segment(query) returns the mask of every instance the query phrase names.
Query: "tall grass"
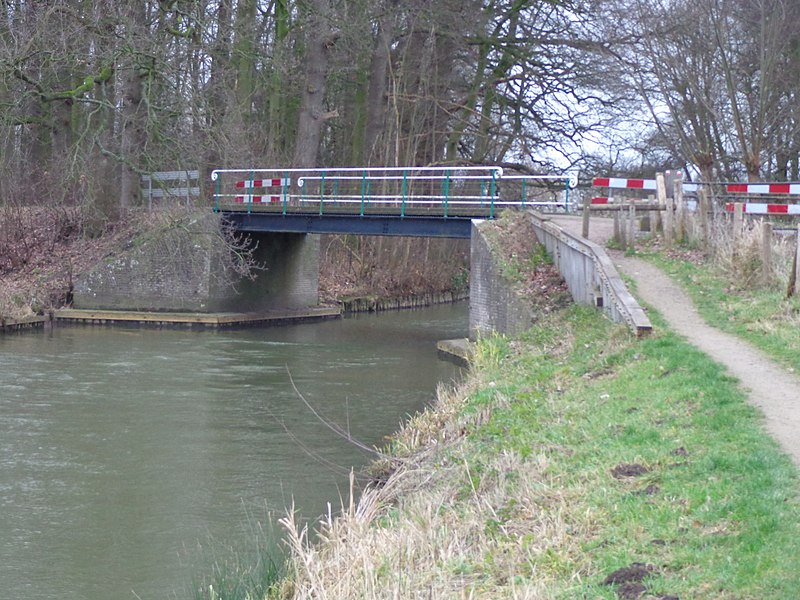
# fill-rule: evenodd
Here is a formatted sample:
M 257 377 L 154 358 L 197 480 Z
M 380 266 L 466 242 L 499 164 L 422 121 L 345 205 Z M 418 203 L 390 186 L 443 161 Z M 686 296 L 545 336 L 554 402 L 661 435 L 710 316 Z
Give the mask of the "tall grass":
M 275 525 L 273 518 L 270 514 L 265 514 L 263 518 L 257 520 L 248 515 L 247 520 L 243 523 L 241 535 L 236 536 L 236 545 L 209 538 L 197 551 L 202 557 L 200 562 L 210 566 L 209 570 L 198 575 L 192 585 L 190 597 L 196 600 L 262 600 L 275 593 L 284 581 L 286 573 L 286 552 L 281 542 L 283 534 Z

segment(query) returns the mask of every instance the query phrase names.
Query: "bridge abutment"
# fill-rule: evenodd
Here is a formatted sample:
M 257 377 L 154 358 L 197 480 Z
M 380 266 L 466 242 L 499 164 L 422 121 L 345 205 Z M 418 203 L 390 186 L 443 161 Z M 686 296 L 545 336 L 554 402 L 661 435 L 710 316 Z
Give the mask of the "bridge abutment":
M 474 221 L 472 226 L 471 245 L 469 332 L 471 341 L 495 332 L 513 336 L 518 335 L 531 327 L 535 319 L 535 312 L 523 299 L 518 296 L 511 283 L 503 274 L 499 256 L 492 248 L 481 229 L 481 221 Z
M 208 312 L 264 312 L 307 308 L 318 305 L 319 236 L 293 233 L 250 233 L 255 248 L 252 257 L 257 266 L 252 280 L 237 274 L 231 267 L 231 248 L 226 244 L 218 215 L 192 215 L 147 232 L 132 240 L 122 252 L 110 257 L 76 282 L 73 295 L 75 308 L 115 310 Z

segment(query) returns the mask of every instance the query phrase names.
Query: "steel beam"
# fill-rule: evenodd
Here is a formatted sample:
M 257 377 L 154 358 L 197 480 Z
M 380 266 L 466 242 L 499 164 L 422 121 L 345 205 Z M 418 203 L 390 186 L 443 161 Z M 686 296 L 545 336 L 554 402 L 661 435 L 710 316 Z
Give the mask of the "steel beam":
M 237 211 L 222 211 L 223 216 L 236 230 L 244 232 L 283 232 L 320 234 L 325 233 L 388 236 L 435 237 L 469 239 L 471 234 L 471 217 L 440 217 L 369 215 L 321 215 L 303 214 L 249 213 Z

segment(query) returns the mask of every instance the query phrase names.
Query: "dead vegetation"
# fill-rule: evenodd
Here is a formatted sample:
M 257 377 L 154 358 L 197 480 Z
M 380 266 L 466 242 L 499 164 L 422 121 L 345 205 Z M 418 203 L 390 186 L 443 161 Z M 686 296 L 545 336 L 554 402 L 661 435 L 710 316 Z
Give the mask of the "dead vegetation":
M 89 220 L 78 207 L 3 207 L 0 211 L 0 316 L 7 318 L 18 318 L 70 304 L 74 279 L 97 263 L 113 249 L 121 246 L 131 239 L 142 225 L 141 220 L 133 217 L 106 227 L 102 232 L 87 230 Z

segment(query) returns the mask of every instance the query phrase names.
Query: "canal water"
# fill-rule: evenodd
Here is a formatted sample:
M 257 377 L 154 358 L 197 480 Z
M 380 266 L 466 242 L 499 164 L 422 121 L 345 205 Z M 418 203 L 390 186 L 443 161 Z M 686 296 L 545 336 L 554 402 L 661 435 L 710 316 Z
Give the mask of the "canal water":
M 192 580 L 209 568 L 207 548 L 241 544 L 249 528 L 269 512 L 280 514 L 293 503 L 302 515 L 312 520 L 347 495 L 347 471 L 367 463 L 370 457 L 323 425 L 301 399 L 366 445 L 380 445 L 406 416 L 423 408 L 433 397 L 437 381 L 450 382 L 458 376 L 456 367 L 436 358 L 435 340 L 466 336 L 467 308 L 464 304 L 280 327 L 216 332 L 88 327 L 57 328 L 53 332 L 0 336 L 0 597 L 33 600 L 82 600 L 186 598 Z

